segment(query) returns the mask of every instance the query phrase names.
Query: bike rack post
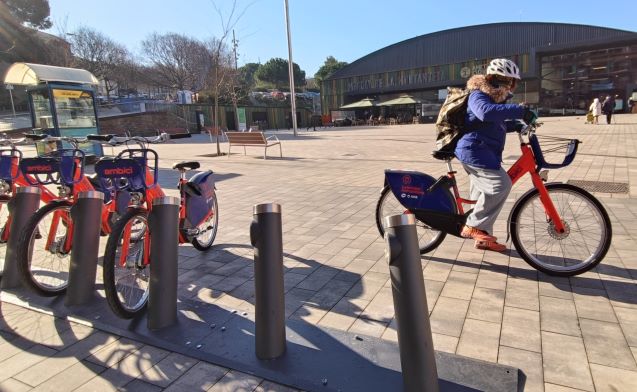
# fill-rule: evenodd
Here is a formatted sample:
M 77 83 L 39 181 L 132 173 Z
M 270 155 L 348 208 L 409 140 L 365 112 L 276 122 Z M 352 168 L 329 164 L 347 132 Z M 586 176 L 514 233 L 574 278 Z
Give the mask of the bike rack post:
M 153 200 L 152 208 L 148 218 L 148 226 L 151 236 L 150 252 L 151 258 L 151 264 L 149 288 L 148 313 L 147 325 L 149 329 L 160 329 L 175 324 L 177 320 L 177 272 L 179 235 L 178 231 L 180 198 L 165 196 Z
M 386 255 L 389 265 L 399 344 L 404 390 L 408 391 L 439 392 L 437 371 L 427 304 L 414 215 L 410 213 L 385 217 L 385 239 L 387 247 Z
M 92 299 L 95 292 L 95 282 L 101 224 L 100 226 L 104 194 L 98 191 L 87 191 L 78 193 L 77 201 L 71 208 L 70 212 L 73 223 L 73 246 L 71 250 L 68 287 L 65 298 L 65 305 L 69 306 L 86 304 Z
M 18 242 L 23 228 L 28 220 L 39 207 L 41 192 L 37 187 L 28 186 L 17 188 L 16 194 L 8 203 L 8 209 L 12 219 L 5 257 L 4 266 L 0 288 L 5 289 L 19 287 L 21 283 L 21 280 L 17 265 L 16 255 Z
M 255 297 L 255 346 L 256 354 L 259 359 L 274 359 L 282 355 L 286 351 L 285 310 L 283 270 L 283 256 L 281 206 L 275 203 L 254 205 L 253 220 L 250 226 L 250 233 L 251 243 L 254 247 Z

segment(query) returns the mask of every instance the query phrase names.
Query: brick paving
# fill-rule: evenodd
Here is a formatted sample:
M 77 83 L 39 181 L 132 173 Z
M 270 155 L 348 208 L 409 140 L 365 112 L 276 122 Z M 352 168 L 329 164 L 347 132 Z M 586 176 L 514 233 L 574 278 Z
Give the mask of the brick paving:
M 391 340 L 397 340 L 388 270 L 384 254 L 384 242 L 379 238 L 373 218 L 385 168 L 415 169 L 437 176 L 445 172 L 445 165 L 429 157 L 434 133 L 432 124 L 325 129 L 314 132 L 301 131 L 296 139 L 287 131 L 276 132 L 283 144 L 283 158 L 262 159 L 262 150 L 254 147 L 228 157 L 211 157 L 217 149 L 202 135 L 178 143 L 154 146 L 161 156 L 161 184 L 172 190 L 178 176 L 169 167 L 178 160 L 193 159 L 216 172 L 221 225 L 213 249 L 203 254 L 188 246 L 179 247 L 179 296 L 215 304 L 224 308 L 250 312 L 254 310 L 252 254 L 248 231 L 254 203 L 275 202 L 282 204 L 286 301 L 286 315 L 291 319 Z M 550 181 L 584 180 L 628 183 L 629 194 L 595 193 L 609 212 L 613 226 L 613 244 L 601 266 L 575 278 L 555 278 L 533 270 L 513 251 L 501 254 L 475 250 L 470 242 L 448 236 L 439 248 L 421 258 L 435 346 L 439 350 L 518 367 L 526 376 L 525 391 L 637 391 L 637 259 L 632 255 L 637 248 L 635 229 L 637 222 L 637 115 L 616 115 L 616 125 L 584 125 L 584 118 L 547 118 L 539 133 L 583 139 L 574 164 L 549 173 Z M 17 323 L 7 332 L 0 332 L 0 390 L 90 390 L 105 389 L 142 390 L 288 390 L 256 378 L 71 323 L 2 305 L 4 324 Z M 527 179 L 516 184 L 496 227 L 496 236 L 506 238 L 505 220 L 514 201 L 531 186 Z M 512 163 L 518 155 L 517 136 L 512 134 L 504 154 L 506 164 Z M 461 189 L 468 189 L 466 176 L 458 176 Z M 42 317 L 37 333 L 31 319 Z

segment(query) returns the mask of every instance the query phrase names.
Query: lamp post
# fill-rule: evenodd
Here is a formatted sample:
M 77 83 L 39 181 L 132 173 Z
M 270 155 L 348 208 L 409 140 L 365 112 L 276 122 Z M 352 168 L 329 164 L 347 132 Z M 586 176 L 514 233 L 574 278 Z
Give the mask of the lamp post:
M 6 84 L 5 87 L 9 92 L 12 111 L 14 119 L 15 119 L 16 115 L 14 104 L 14 101 L 12 95 L 12 91 L 14 88 L 15 87 L 11 84 Z
M 288 4 L 288 0 L 284 0 L 285 16 L 286 20 L 287 36 L 288 48 L 289 76 L 291 95 L 291 108 L 292 112 L 291 114 L 292 118 L 293 130 L 294 136 L 297 136 L 297 120 L 296 113 L 295 90 L 293 70 L 292 50 L 291 43 L 291 35 L 289 17 Z

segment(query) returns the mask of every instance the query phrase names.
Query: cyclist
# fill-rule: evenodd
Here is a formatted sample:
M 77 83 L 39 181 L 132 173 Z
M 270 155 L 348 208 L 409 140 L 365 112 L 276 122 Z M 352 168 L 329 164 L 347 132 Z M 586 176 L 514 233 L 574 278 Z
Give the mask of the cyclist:
M 471 199 L 477 201 L 461 232 L 462 237 L 475 239 L 475 248 L 496 251 L 504 251 L 506 246 L 497 242 L 497 238 L 493 234 L 493 225 L 509 194 L 512 184 L 507 172 L 501 167 L 502 157 L 507 131 L 513 131 L 514 122 L 505 122 L 505 120 L 522 119 L 527 123 L 534 122 L 538 116 L 525 105 L 505 103 L 513 94 L 517 81 L 521 79 L 518 66 L 511 60 L 501 58 L 492 60 L 488 66 L 485 75 L 474 75 L 467 81 L 467 89 L 472 90 L 469 97 L 465 125 L 466 132 L 459 141 L 455 150 L 455 154 L 469 175 Z

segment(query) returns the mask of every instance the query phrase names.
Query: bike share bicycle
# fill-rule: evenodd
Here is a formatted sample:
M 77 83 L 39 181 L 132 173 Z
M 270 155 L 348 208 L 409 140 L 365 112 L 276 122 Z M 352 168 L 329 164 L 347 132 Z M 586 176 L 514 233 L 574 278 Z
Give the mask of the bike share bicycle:
M 20 170 L 28 184 L 50 192 L 46 187 L 56 186 L 59 194 L 48 198 L 45 205 L 36 211 L 25 224 L 18 241 L 16 261 L 24 284 L 40 295 L 53 296 L 64 294 L 68 285 L 70 256 L 73 243 L 73 234 L 74 226 L 70 211 L 80 193 L 94 191 L 104 192 L 107 188 L 93 176 L 84 174 L 84 152 L 78 148 L 79 144 L 86 142 L 87 138 L 69 137 L 60 137 L 30 134 L 26 138 L 41 143 L 70 144 L 71 148 L 60 148 L 37 157 L 21 159 L 19 165 Z M 102 233 L 106 236 L 110 231 L 114 210 L 114 205 L 106 196 L 100 224 Z
M 153 238 L 148 226 L 148 216 L 154 200 L 166 196 L 158 183 L 158 155 L 153 149 L 148 148 L 148 144 L 161 143 L 171 139 L 190 137 L 190 133 L 169 135 L 164 133 L 154 137 L 120 137 L 109 135 L 88 135 L 89 140 L 98 141 L 116 146 L 124 144 L 128 147 L 113 158 L 102 159 L 96 163 L 95 170 L 102 181 L 108 180 L 115 187 L 112 196 L 122 217 L 113 226 L 105 250 L 103 275 L 106 298 L 110 307 L 115 314 L 123 318 L 132 318 L 147 305 L 151 263 L 150 244 Z M 180 194 L 179 219 L 179 243 L 191 243 L 197 250 L 204 251 L 211 247 L 215 239 L 218 226 L 218 207 L 215 190 L 215 185 L 211 170 L 198 173 L 187 179 L 186 171 L 199 169 L 200 163 L 193 161 L 185 161 L 173 165 L 173 169 L 180 171 L 178 187 Z M 139 148 L 129 148 L 131 143 L 138 144 Z
M 522 155 L 507 171 L 514 185 L 526 172 L 530 174 L 534 188 L 526 192 L 514 205 L 508 219 L 508 232 L 518 253 L 531 266 L 550 275 L 563 276 L 572 276 L 583 273 L 593 268 L 602 261 L 610 246 L 612 235 L 611 222 L 602 204 L 590 193 L 578 187 L 563 183 L 546 183 L 549 170 L 568 166 L 575 157 L 580 140 L 536 135 L 537 124 L 530 124 L 518 130 Z M 454 153 L 445 153 L 447 174 L 436 179 L 426 174 L 414 171 L 385 170 L 385 182 L 376 210 L 376 222 L 380 235 L 385 236 L 382 221 L 385 216 L 406 213 L 414 214 L 417 221 L 417 229 L 421 254 L 428 253 L 440 245 L 448 233 L 460 238 L 460 232 L 470 211 L 465 211 L 463 204 L 476 204 L 474 200 L 465 199 L 460 196 L 451 162 L 454 157 Z M 543 153 L 565 152 L 565 157 L 561 163 L 547 163 Z M 545 150 L 540 146 L 540 137 Z

